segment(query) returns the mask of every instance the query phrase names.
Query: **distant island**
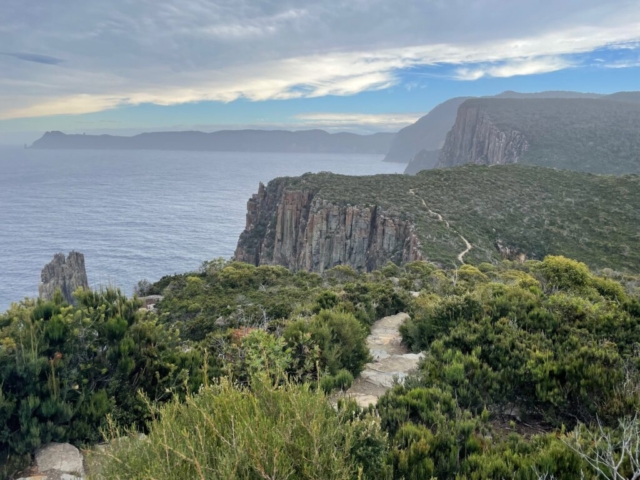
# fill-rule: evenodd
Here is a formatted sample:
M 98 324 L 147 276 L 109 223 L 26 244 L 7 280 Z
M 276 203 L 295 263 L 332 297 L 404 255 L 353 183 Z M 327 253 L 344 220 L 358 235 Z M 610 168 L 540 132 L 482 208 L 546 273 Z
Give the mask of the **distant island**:
M 123 136 L 101 135 L 68 134 L 58 131 L 47 132 L 29 147 L 33 149 L 76 149 L 99 150 L 160 150 L 193 151 L 262 152 L 326 153 L 369 154 L 386 154 L 396 133 L 379 133 L 364 135 L 343 132 L 339 133 L 329 133 L 323 130 L 316 129 L 303 131 L 261 130 L 227 130 L 208 133 L 197 131 L 163 132 L 145 133 L 129 137 Z

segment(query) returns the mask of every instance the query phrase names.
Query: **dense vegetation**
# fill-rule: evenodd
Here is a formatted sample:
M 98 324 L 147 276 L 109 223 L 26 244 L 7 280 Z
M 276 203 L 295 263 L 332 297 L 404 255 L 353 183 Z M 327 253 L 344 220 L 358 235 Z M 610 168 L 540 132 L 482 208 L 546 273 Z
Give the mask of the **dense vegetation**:
M 461 108 L 479 106 L 501 130 L 519 130 L 529 142 L 529 149 L 523 156 L 520 162 L 535 165 L 595 173 L 617 174 L 640 173 L 640 104 L 636 101 L 637 92 L 596 99 L 469 99 Z
M 216 261 L 204 264 L 198 272 L 167 277 L 154 284 L 141 284 L 142 293 L 163 293 L 157 312 L 139 309 L 140 303 L 115 291 L 77 292 L 77 306 L 66 305 L 59 297 L 50 302 L 22 301 L 0 316 L 0 419 L 0 449 L 5 459 L 5 473 L 47 441 L 66 441 L 89 446 L 105 436 L 114 446 L 96 457 L 106 478 L 301 478 L 439 478 L 482 479 L 505 478 L 598 478 L 585 459 L 608 447 L 598 429 L 608 434 L 616 456 L 621 453 L 616 439 L 640 433 L 635 416 L 640 400 L 640 277 L 607 270 L 594 274 L 583 264 L 557 256 L 540 261 L 485 263 L 444 270 L 423 261 L 361 275 L 347 267 L 336 267 L 322 276 L 275 267 Z M 427 354 L 418 371 L 381 398 L 377 407 L 363 411 L 346 401 L 334 410 L 324 395 L 349 387 L 370 357 L 364 341 L 370 325 L 378 318 L 403 310 L 412 315 L 401 331 L 408 346 Z M 634 466 L 629 457 L 619 467 L 625 476 Z M 114 440 L 130 430 L 130 440 Z M 148 432 L 140 441 L 136 431 Z
M 602 176 L 519 165 L 493 166 L 467 166 L 451 169 L 424 171 L 412 177 L 400 175 L 382 175 L 363 177 L 340 176 L 326 173 L 274 180 L 266 187 L 276 192 L 284 184 L 287 189 L 313 191 L 317 197 L 338 204 L 363 205 L 378 205 L 390 214 L 410 219 L 415 223 L 423 251 L 429 260 L 450 267 L 465 247 L 460 233 L 474 246 L 465 259 L 473 263 L 498 261 L 503 258 L 517 258 L 522 254 L 527 258 L 541 260 L 547 255 L 562 255 L 582 261 L 594 267 L 636 270 L 640 262 L 640 177 L 631 175 L 623 177 Z M 424 207 L 422 199 L 432 212 L 440 213 L 452 228 L 448 228 Z M 253 234 L 261 235 L 257 228 Z

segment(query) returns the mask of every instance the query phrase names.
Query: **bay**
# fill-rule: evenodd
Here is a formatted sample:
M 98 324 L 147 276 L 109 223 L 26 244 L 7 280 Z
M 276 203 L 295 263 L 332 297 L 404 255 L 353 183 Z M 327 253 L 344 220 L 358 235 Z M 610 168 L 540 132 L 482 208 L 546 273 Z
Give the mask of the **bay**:
M 129 294 L 140 279 L 157 280 L 163 275 L 194 270 L 204 261 L 220 257 L 230 258 L 245 224 L 246 202 L 257 190 L 259 181 L 266 183 L 275 177 L 300 175 L 306 172 L 328 171 L 349 175 L 368 175 L 380 173 L 401 173 L 406 165 L 382 162 L 382 156 L 358 155 L 214 152 L 30 150 L 3 147 L 0 151 L 0 311 L 4 311 L 12 302 L 37 295 L 41 269 L 58 252 L 80 251 L 85 254 L 87 273 L 92 287 L 117 286 Z

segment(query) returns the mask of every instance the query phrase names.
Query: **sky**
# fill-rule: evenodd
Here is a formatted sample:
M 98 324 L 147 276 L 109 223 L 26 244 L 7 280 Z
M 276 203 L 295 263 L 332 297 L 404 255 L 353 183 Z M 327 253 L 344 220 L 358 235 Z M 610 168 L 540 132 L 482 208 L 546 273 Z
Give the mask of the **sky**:
M 301 129 L 316 128 L 353 132 L 396 131 L 416 120 L 440 102 L 461 95 L 491 95 L 507 90 L 527 92 L 562 90 L 605 93 L 640 89 L 640 0 L 317 0 L 0 0 L 0 144 L 20 144 L 33 141 L 46 131 L 127 134 L 149 131 L 194 129 L 208 131 L 230 128 Z

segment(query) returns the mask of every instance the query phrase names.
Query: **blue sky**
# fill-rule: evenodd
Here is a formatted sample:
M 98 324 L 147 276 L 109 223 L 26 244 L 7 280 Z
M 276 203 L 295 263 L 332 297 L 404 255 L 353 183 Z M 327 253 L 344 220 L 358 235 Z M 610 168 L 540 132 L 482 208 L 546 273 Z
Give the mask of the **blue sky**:
M 321 128 L 364 132 L 400 129 L 446 98 L 463 95 L 489 95 L 505 91 L 573 90 L 604 93 L 640 89 L 640 1 L 546 0 L 419 0 L 160 0 L 44 1 L 3 0 L 0 11 L 0 143 L 28 143 L 49 129 L 73 132 L 130 134 L 152 130 L 244 128 Z

